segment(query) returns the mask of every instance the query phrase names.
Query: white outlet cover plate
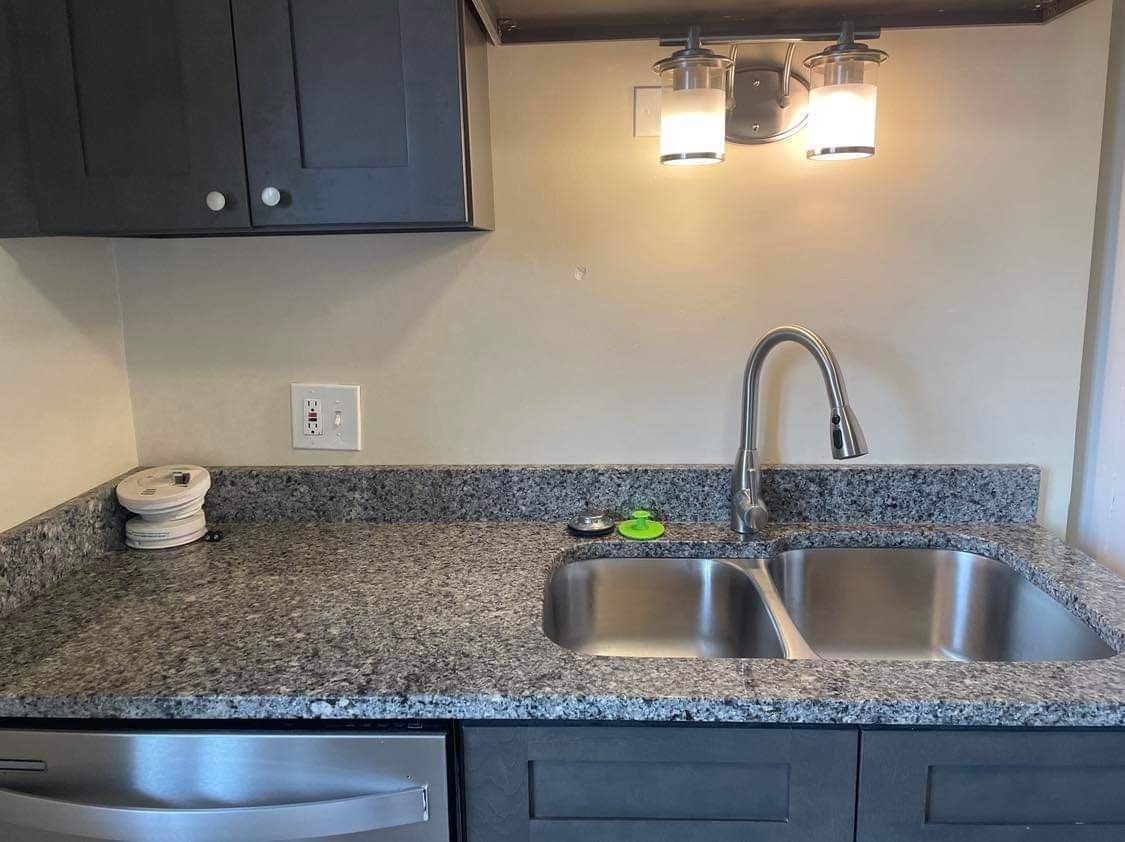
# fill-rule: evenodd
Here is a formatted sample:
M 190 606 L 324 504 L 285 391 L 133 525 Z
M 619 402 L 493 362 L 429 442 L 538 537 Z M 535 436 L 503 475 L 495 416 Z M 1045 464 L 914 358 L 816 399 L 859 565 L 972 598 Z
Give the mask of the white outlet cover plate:
M 659 137 L 661 132 L 661 87 L 638 86 L 634 88 L 634 137 Z
M 361 436 L 360 391 L 359 385 L 291 384 L 291 411 L 292 445 L 294 449 L 360 451 L 362 442 Z M 305 431 L 305 399 L 319 399 L 321 408 L 320 435 L 308 435 Z

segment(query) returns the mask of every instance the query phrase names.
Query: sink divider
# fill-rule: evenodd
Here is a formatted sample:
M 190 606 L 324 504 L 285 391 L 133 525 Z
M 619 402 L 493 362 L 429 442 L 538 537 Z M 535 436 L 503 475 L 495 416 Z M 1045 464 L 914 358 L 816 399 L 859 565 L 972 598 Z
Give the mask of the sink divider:
M 792 619 L 777 590 L 773 579 L 768 570 L 768 560 L 763 558 L 752 559 L 728 559 L 748 575 L 766 608 L 783 647 L 785 658 L 791 660 L 821 660 L 818 654 L 810 647 Z

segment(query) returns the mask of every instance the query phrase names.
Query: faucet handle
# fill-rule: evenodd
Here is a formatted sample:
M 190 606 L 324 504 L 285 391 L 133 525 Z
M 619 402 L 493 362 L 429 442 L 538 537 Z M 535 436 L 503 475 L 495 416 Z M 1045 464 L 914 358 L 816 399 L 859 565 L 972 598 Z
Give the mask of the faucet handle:
M 769 513 L 765 504 L 755 498 L 754 492 L 749 488 L 745 488 L 738 491 L 734 496 L 732 503 L 736 510 L 736 521 L 747 527 L 746 531 L 753 532 L 759 532 L 765 527 L 769 519 Z

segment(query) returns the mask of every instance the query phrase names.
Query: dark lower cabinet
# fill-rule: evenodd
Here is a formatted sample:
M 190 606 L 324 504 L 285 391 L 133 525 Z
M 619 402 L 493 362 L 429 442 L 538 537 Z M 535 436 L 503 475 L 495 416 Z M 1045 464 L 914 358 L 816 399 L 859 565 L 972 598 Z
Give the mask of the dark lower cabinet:
M 1125 841 L 1125 734 L 1119 731 L 863 731 L 862 740 L 857 842 L 1112 842 Z
M 40 224 L 46 233 L 113 233 L 204 232 L 250 226 L 229 0 L 12 0 L 17 14 L 18 40 Z
M 466 724 L 463 731 L 467 842 L 789 842 L 849 842 L 853 838 L 858 734 L 857 730 L 670 726 L 499 726 Z
M 833 842 L 1120 842 L 1125 839 L 1125 731 L 1115 729 L 941 730 L 633 725 L 496 725 L 481 723 L 462 726 L 467 842 Z

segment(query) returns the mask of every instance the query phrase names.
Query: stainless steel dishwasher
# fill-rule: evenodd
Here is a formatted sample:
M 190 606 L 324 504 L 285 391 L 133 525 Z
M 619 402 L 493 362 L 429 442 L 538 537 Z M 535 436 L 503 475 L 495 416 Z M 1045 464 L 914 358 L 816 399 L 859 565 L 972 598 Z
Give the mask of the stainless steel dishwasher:
M 0 840 L 7 842 L 56 842 L 97 839 L 123 842 L 273 842 L 277 840 L 375 840 L 383 842 L 448 842 L 451 837 L 446 733 L 363 731 L 346 733 L 177 731 L 173 732 L 86 732 L 43 730 L 1 730 L 0 735 Z

